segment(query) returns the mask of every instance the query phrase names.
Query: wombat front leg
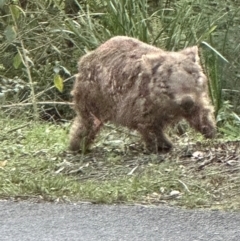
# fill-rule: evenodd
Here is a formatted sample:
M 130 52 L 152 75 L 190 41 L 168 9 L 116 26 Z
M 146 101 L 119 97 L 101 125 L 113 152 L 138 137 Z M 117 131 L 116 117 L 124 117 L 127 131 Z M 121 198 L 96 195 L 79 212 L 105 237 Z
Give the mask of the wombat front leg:
M 157 128 L 151 129 L 152 128 L 143 127 L 143 125 L 139 125 L 138 128 L 138 130 L 142 136 L 143 139 L 146 144 L 146 147 L 149 151 L 157 153 L 158 152 L 168 152 L 172 148 L 172 144 L 168 139 L 161 128 Z
M 158 151 L 161 152 L 166 152 L 170 151 L 173 145 L 172 144 L 168 139 L 166 135 L 162 132 L 164 131 L 163 130 L 159 131 L 157 134 L 156 132 L 157 143 Z

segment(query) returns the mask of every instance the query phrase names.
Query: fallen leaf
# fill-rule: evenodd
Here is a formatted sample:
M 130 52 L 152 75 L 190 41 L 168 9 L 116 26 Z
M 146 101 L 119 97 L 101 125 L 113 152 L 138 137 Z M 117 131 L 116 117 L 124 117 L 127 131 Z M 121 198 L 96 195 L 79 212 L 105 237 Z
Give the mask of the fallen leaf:
M 172 191 L 171 191 L 169 195 L 172 196 L 179 196 L 180 195 L 180 191 L 174 190 Z
M 4 161 L 0 161 L 0 169 L 2 169 L 6 166 L 7 162 L 6 160 Z
M 192 157 L 198 159 L 202 159 L 204 157 L 204 153 L 200 151 L 195 151 L 192 155 Z

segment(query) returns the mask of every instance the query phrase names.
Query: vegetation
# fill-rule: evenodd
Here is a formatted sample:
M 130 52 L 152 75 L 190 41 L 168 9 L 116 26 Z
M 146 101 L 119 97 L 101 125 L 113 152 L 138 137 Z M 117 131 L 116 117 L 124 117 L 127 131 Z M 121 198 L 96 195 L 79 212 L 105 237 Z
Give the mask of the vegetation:
M 1 126 L 0 141 L 0 197 L 40 197 L 46 200 L 71 199 L 110 203 L 115 202 L 134 202 L 153 203 L 164 202 L 191 207 L 203 207 L 240 208 L 239 193 L 239 153 L 237 149 L 240 132 L 240 83 L 240 45 L 238 36 L 240 23 L 240 2 L 232 0 L 175 0 L 171 1 L 141 0 L 24 0 L 0 0 L 0 122 Z M 84 156 L 73 156 L 66 152 L 69 121 L 73 114 L 68 104 L 78 58 L 114 35 L 129 35 L 170 51 L 175 51 L 196 44 L 200 46 L 201 60 L 205 71 L 209 78 L 210 92 L 216 111 L 219 133 L 218 139 L 214 143 L 206 142 L 188 129 L 180 140 L 175 131 L 172 136 L 178 143 L 173 153 L 165 155 L 145 155 L 142 147 L 132 143 L 140 143 L 138 138 L 108 126 L 100 137 L 98 142 L 91 153 Z M 136 150 L 125 149 L 127 145 Z M 42 120 L 54 121 L 47 123 Z
M 176 146 L 172 153 L 159 155 L 146 153 L 136 133 L 130 133 L 126 130 L 107 126 L 98 138 L 90 153 L 85 155 L 72 155 L 66 151 L 67 145 L 67 134 L 68 124 L 54 125 L 47 123 L 41 123 L 33 121 L 7 119 L 1 116 L 0 124 L 3 128 L 0 137 L 1 142 L 0 151 L 0 198 L 11 198 L 15 200 L 29 199 L 35 201 L 52 201 L 56 202 L 77 201 L 85 201 L 95 203 L 137 203 L 157 205 L 161 204 L 176 205 L 188 208 L 229 209 L 233 210 L 240 209 L 240 199 L 239 192 L 240 178 L 239 174 L 240 168 L 239 158 L 240 152 L 239 143 L 233 142 L 224 142 L 220 139 L 213 141 L 205 141 L 199 136 L 190 132 L 180 137 L 172 134 Z

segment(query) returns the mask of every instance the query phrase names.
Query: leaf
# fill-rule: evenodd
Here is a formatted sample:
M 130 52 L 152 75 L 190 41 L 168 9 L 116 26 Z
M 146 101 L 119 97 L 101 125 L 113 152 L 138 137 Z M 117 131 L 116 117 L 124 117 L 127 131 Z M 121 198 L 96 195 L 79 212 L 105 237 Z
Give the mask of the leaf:
M 20 11 L 19 10 L 16 6 L 17 5 L 10 5 L 9 7 L 13 16 L 13 18 L 17 20 L 18 19 L 20 15 Z
M 59 74 L 61 70 L 62 71 L 65 72 L 63 73 L 69 76 L 71 76 L 71 75 L 70 71 L 65 68 L 64 66 L 58 65 L 54 67 L 53 70 L 56 74 Z
M 176 190 L 172 190 L 169 195 L 172 196 L 179 196 L 180 195 L 180 191 Z
M 227 63 L 229 63 L 229 61 L 214 48 L 209 44 L 207 42 L 203 41 L 201 43 L 208 47 L 210 49 L 218 56 Z
M 63 80 L 60 75 L 56 74 L 54 77 L 54 84 L 57 89 L 61 92 L 63 92 Z
M 15 69 L 18 69 L 20 65 L 22 62 L 22 58 L 20 54 L 19 53 L 15 55 L 13 59 L 13 65 Z
M 8 42 L 11 42 L 15 40 L 17 35 L 17 34 L 13 26 L 8 25 L 4 31 L 4 33 Z
M 68 74 L 66 75 L 71 76 L 71 73 L 68 71 L 70 70 L 68 70 L 63 66 L 61 66 L 61 67 L 65 74 Z
M 59 73 L 61 69 L 60 68 L 59 66 L 55 66 L 53 69 L 53 70 L 57 75 Z
M 2 169 L 6 166 L 7 162 L 6 160 L 4 161 L 0 161 L 0 169 Z
M 61 54 L 61 51 L 54 45 L 52 45 L 52 48 L 59 54 Z
M 200 151 L 194 151 L 196 152 L 192 153 L 192 157 L 196 159 L 202 159 L 204 157 L 204 153 Z
M 216 25 L 214 26 L 213 26 L 206 32 L 202 35 L 198 41 L 199 42 L 203 41 L 201 40 L 210 36 L 212 32 L 214 32 L 217 27 L 217 25 Z
M 232 114 L 234 118 L 238 121 L 239 121 L 240 124 L 240 116 L 239 116 L 235 113 L 233 112 Z
M 10 4 L 11 13 L 12 13 L 14 18 L 17 19 L 19 18 L 20 14 L 21 11 L 23 15 L 26 16 L 26 15 L 23 9 L 17 5 L 13 4 L 11 6 Z

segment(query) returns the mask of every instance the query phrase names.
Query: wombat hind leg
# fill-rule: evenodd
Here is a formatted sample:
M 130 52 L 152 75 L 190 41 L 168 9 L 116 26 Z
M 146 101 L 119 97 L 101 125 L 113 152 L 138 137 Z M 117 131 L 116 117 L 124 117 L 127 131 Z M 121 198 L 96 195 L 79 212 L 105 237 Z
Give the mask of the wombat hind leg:
M 88 117 L 90 118 L 84 119 L 79 116 L 77 116 L 74 120 L 70 132 L 70 140 L 69 149 L 72 151 L 76 152 L 80 151 L 84 153 L 88 150 L 90 145 L 93 141 L 95 137 L 101 126 L 99 123 L 96 127 L 95 125 L 94 118 L 91 116 Z
M 78 116 L 75 118 L 70 130 L 70 139 L 69 148 L 70 150 L 75 152 L 80 151 L 80 142 L 84 140 L 84 138 L 87 134 L 87 129 L 82 122 L 80 117 Z

